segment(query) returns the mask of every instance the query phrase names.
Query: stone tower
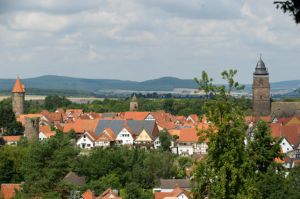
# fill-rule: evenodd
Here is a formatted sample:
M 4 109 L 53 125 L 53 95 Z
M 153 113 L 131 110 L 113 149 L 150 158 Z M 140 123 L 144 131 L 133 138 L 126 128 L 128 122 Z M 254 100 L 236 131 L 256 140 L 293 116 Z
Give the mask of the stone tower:
M 40 118 L 38 117 L 26 117 L 25 120 L 25 125 L 24 136 L 29 140 L 33 140 L 38 139 L 39 129 L 39 124 Z
M 253 74 L 252 96 L 253 102 L 253 114 L 257 116 L 265 116 L 270 114 L 271 105 L 270 96 L 270 92 L 269 75 L 268 71 L 264 63 L 260 56 L 260 58 L 256 66 L 255 71 Z
M 21 82 L 18 76 L 16 80 L 16 81 L 12 90 L 12 107 L 13 111 L 15 114 L 17 116 L 24 113 L 24 109 L 25 93 L 25 88 L 23 84 Z
M 138 111 L 138 101 L 136 95 L 134 94 L 130 103 L 130 111 Z

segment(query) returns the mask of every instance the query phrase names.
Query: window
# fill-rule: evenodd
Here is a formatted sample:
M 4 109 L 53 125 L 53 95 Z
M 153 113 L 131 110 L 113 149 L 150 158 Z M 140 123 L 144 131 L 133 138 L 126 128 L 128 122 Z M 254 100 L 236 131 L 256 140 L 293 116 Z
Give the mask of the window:
M 90 147 L 90 144 L 87 144 L 87 147 Z

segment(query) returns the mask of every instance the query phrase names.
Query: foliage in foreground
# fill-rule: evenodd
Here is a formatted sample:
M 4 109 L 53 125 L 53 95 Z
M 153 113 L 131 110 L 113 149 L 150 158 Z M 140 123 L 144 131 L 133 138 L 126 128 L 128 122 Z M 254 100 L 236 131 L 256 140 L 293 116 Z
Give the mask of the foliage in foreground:
M 200 162 L 194 176 L 193 185 L 193 193 L 196 198 L 222 198 L 226 199 L 233 198 L 260 198 L 261 191 L 256 182 L 260 174 L 267 171 L 275 158 L 279 156 L 280 149 L 279 142 L 274 140 L 271 136 L 266 124 L 259 123 L 257 127 L 253 132 L 254 136 L 249 139 L 246 146 L 244 141 L 247 136 L 247 127 L 244 120 L 244 111 L 235 101 L 231 96 L 231 91 L 244 89 L 233 79 L 236 73 L 235 69 L 222 72 L 222 78 L 227 81 L 228 86 L 217 86 L 213 85 L 213 81 L 204 71 L 201 79 L 196 80 L 200 89 L 204 90 L 207 95 L 210 93 L 214 95 L 214 99 L 207 101 L 204 106 L 206 116 L 211 123 L 208 130 L 200 132 L 200 137 L 209 138 L 208 150 L 208 154 L 205 160 Z M 278 169 L 279 165 L 274 168 Z M 255 148 L 259 145 L 259 149 Z

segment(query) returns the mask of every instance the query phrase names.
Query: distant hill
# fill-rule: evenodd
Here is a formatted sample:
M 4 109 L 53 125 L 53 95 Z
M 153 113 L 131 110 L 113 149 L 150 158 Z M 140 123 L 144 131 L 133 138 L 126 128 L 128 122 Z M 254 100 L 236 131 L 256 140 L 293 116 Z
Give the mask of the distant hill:
M 185 80 L 177 78 L 171 77 L 165 77 L 157 79 L 140 82 L 134 81 L 121 80 L 105 79 L 94 79 L 78 78 L 59 76 L 52 75 L 43 76 L 34 78 L 21 79 L 25 85 L 27 89 L 48 89 L 71 90 L 78 90 L 83 91 L 96 92 L 100 90 L 124 90 L 147 91 L 171 91 L 175 88 L 196 88 L 196 83 L 192 80 Z M 16 79 L 0 79 L 0 89 L 10 91 Z
M 95 93 L 103 91 L 127 90 L 138 91 L 171 91 L 176 88 L 187 88 L 192 89 L 196 88 L 196 84 L 193 80 L 189 79 L 181 79 L 173 77 L 164 77 L 156 79 L 139 82 L 135 81 L 118 80 L 108 79 L 96 79 L 78 78 L 59 76 L 52 75 L 43 76 L 32 78 L 22 79 L 22 81 L 25 85 L 28 91 L 33 90 L 66 90 L 79 91 L 85 93 Z M 300 80 L 293 80 L 289 81 L 276 82 L 271 83 L 272 91 L 285 90 L 291 92 L 295 90 L 300 87 Z M 0 89 L 3 93 L 5 91 L 10 92 L 11 89 L 14 83 L 15 79 L 0 79 Z M 251 85 L 246 85 L 246 89 L 249 93 L 251 90 Z

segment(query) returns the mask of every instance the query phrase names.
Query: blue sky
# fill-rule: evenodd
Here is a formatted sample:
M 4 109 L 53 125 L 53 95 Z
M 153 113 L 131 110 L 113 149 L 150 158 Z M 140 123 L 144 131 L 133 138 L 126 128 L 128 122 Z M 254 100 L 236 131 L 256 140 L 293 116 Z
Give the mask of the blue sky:
M 19 75 L 23 78 L 51 74 L 79 77 L 133 80 L 141 81 L 164 76 L 171 76 L 188 79 L 200 75 L 202 70 L 206 70 L 216 81 L 220 83 L 220 74 L 223 70 L 233 68 L 238 70 L 238 80 L 243 83 L 248 83 L 252 81 L 252 74 L 260 53 L 270 73 L 270 81 L 300 79 L 300 66 L 299 62 L 300 48 L 300 26 L 295 24 L 290 16 L 276 9 L 272 0 L 177 0 L 24 0 L 0 0 L 0 78 L 13 78 Z

